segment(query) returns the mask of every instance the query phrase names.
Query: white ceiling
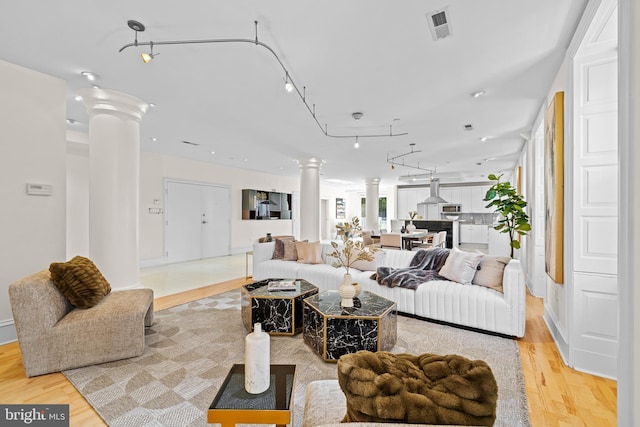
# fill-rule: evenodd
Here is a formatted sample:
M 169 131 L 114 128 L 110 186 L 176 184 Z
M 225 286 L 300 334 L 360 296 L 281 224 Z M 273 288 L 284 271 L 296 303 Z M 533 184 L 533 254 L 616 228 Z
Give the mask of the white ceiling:
M 68 117 L 79 122 L 68 129 L 87 131 L 87 116 L 82 103 L 73 99 L 78 89 L 91 85 L 79 73 L 88 69 L 99 76 L 95 85 L 128 93 L 156 106 L 143 118 L 141 129 L 142 149 L 241 168 L 293 176 L 300 175 L 295 159 L 315 156 L 325 161 L 321 171 L 323 179 L 345 180 L 360 185 L 367 178 L 378 177 L 387 185 L 399 184 L 398 177 L 425 171 L 399 166 L 392 170 L 386 158 L 408 153 L 413 142 L 418 153 L 396 160 L 436 171 L 442 182 L 481 181 L 490 173 L 513 168 L 528 134 L 549 90 L 587 0 L 483 1 L 437 0 L 328 0 L 322 1 L 248 0 L 238 1 L 98 0 L 22 0 L 3 3 L 0 15 L 0 58 L 68 81 Z M 147 26 L 138 36 L 139 42 L 198 39 L 255 38 L 254 21 L 258 21 L 258 40 L 272 48 L 301 92 L 305 86 L 308 106 L 315 104 L 317 120 L 332 134 L 353 136 L 390 133 L 409 133 L 397 137 L 359 138 L 360 148 L 354 149 L 355 138 L 326 137 L 297 94 L 284 92 L 284 73 L 275 56 L 263 47 L 248 43 L 227 43 L 154 46 L 155 60 L 145 65 L 139 55 L 149 47 L 120 48 L 134 40 L 134 32 L 126 24 L 132 18 Z M 425 14 L 448 7 L 453 35 L 443 40 L 433 41 Z M 487 95 L 474 99 L 472 92 L 484 90 Z M 362 112 L 364 117 L 356 122 L 351 113 Z M 473 124 L 473 131 L 464 131 L 464 124 Z M 183 139 L 200 145 L 183 144 Z

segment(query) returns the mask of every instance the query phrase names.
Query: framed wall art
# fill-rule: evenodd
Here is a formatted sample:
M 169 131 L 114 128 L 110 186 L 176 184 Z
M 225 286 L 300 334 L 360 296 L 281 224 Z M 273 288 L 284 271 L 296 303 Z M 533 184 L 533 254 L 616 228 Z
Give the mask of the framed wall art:
M 345 202 L 344 198 L 336 198 L 336 219 L 345 219 L 346 215 L 345 206 Z
M 544 125 L 545 137 L 544 175 L 545 193 L 545 270 L 548 276 L 557 284 L 563 284 L 563 206 L 564 200 L 563 139 L 563 106 L 564 92 L 557 92 L 554 97 L 546 112 Z

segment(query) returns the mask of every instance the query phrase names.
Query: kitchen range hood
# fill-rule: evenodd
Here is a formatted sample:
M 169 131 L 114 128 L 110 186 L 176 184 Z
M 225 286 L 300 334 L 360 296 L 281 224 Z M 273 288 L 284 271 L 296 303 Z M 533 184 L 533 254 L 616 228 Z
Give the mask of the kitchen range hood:
M 430 196 L 423 203 L 429 204 L 448 203 L 448 202 L 439 196 L 439 192 L 440 180 L 439 178 L 433 178 L 430 183 Z

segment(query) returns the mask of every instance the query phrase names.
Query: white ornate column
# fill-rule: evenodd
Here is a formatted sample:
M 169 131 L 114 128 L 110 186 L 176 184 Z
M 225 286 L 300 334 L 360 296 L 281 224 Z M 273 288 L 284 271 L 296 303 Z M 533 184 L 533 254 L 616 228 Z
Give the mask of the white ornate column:
M 301 170 L 300 191 L 300 240 L 316 241 L 320 239 L 320 168 L 323 162 L 315 157 L 306 159 L 298 159 L 298 164 Z
M 363 228 L 367 230 L 379 231 L 378 217 L 379 215 L 379 188 L 380 178 L 368 178 L 365 180 L 366 192 L 366 223 Z
M 89 115 L 89 155 L 90 173 L 89 254 L 91 258 L 114 289 L 130 288 L 139 286 L 139 253 L 138 249 L 140 140 L 140 121 L 149 108 L 147 103 L 129 95 L 111 90 L 88 88 L 79 91 Z

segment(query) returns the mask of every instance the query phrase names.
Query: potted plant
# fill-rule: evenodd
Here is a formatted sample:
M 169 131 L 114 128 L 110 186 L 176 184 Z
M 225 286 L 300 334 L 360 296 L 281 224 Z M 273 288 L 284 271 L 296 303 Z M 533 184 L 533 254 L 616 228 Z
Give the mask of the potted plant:
M 496 213 L 502 215 L 494 229 L 503 233 L 509 233 L 511 251 L 510 255 L 513 259 L 514 249 L 520 249 L 519 236 L 527 234 L 531 229 L 528 216 L 524 209 L 527 204 L 523 197 L 517 191 L 508 181 L 500 182 L 500 178 L 504 175 L 489 174 L 488 179 L 496 182 L 489 189 L 485 196 L 484 201 L 490 201 L 486 208 L 494 207 Z
M 341 287 L 340 292 L 342 299 L 341 305 L 345 307 L 352 307 L 356 290 L 353 284 L 349 270 L 352 264 L 358 261 L 373 261 L 376 253 L 379 249 L 375 247 L 368 247 L 360 240 L 355 240 L 355 238 L 360 237 L 362 232 L 358 217 L 353 217 L 351 222 L 339 223 L 336 226 L 338 234 L 342 241 L 342 246 L 332 240 L 331 245 L 334 250 L 327 255 L 336 258 L 337 261 L 332 264 L 335 268 L 344 267 L 346 270 Z

